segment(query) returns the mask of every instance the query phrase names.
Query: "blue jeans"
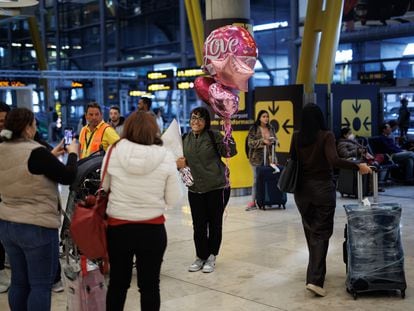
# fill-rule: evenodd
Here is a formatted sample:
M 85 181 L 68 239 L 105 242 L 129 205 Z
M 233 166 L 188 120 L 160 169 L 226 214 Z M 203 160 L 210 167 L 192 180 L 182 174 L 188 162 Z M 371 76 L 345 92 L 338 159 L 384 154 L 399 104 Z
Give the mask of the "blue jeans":
M 51 309 L 51 289 L 57 270 L 59 254 L 58 245 L 58 229 L 51 229 L 29 224 L 18 223 L 0 220 L 0 234 L 1 240 L 9 257 L 12 272 L 11 285 L 8 294 L 9 304 L 12 311 L 46 311 Z
M 410 151 L 404 151 L 392 154 L 392 159 L 395 163 L 399 164 L 403 164 L 402 165 L 405 170 L 405 175 L 406 181 L 413 181 L 414 175 L 414 152 Z

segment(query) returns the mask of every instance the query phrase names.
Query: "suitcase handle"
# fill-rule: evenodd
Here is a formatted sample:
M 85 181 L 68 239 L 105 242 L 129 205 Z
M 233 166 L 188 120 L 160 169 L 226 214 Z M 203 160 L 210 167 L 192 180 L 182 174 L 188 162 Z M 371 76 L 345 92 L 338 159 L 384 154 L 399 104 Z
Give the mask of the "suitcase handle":
M 376 167 L 371 166 L 372 172 L 372 178 L 373 198 L 373 202 L 374 204 L 378 204 L 378 173 Z M 362 204 L 363 196 L 363 184 L 362 175 L 358 170 L 357 175 L 357 182 L 358 202 Z
M 268 147 L 265 143 L 264 146 L 264 156 L 263 165 L 265 166 L 269 165 L 267 163 L 268 158 L 267 157 L 267 147 Z M 275 161 L 275 144 L 273 143 L 271 145 L 272 153 L 271 160 L 273 164 Z

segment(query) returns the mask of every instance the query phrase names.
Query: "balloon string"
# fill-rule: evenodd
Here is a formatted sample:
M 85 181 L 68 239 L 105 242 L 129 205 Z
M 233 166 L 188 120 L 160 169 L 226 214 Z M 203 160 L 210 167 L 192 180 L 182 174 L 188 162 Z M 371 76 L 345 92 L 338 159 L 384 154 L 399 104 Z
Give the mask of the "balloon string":
M 230 144 L 234 144 L 232 137 L 232 129 L 231 122 L 230 118 L 224 118 L 223 121 L 223 125 L 222 127 L 224 132 L 224 136 L 223 141 L 225 148 L 226 159 L 225 172 L 226 188 L 230 187 L 230 183 L 229 174 L 230 174 L 229 167 L 229 159 L 231 155 L 231 153 Z

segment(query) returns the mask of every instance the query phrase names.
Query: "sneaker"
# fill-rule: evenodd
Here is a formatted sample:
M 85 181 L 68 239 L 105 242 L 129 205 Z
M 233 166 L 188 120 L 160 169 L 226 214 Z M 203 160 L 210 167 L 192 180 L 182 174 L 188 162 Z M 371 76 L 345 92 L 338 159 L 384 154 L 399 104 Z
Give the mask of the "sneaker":
M 203 260 L 197 257 L 195 261 L 192 263 L 188 269 L 189 272 L 195 272 L 201 270 L 203 268 L 204 262 Z
M 257 204 L 253 201 L 251 202 L 250 202 L 247 204 L 246 211 L 249 211 L 257 208 L 256 205 Z
M 2 270 L 0 270 L 0 293 L 4 293 L 7 292 L 10 286 L 10 277 L 4 269 Z
M 321 287 L 310 283 L 306 285 L 306 289 L 312 292 L 317 296 L 323 297 L 327 295 L 326 290 L 325 290 Z
M 64 287 L 62 282 L 61 280 L 57 282 L 52 285 L 52 291 L 56 293 L 59 293 L 64 291 Z
M 203 268 L 202 267 L 202 272 L 206 273 L 210 273 L 214 271 L 215 267 L 215 256 L 211 254 L 205 262 Z

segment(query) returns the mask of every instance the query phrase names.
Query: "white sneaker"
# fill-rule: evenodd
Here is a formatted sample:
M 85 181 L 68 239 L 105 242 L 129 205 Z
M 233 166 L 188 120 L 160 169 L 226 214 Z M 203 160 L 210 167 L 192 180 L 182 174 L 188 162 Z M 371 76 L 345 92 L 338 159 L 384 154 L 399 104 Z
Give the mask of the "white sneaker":
M 10 286 L 10 277 L 4 269 L 2 270 L 0 270 L 0 293 L 4 293 L 7 292 Z
M 203 267 L 202 272 L 206 273 L 210 273 L 214 271 L 215 267 L 215 256 L 211 254 L 205 262 Z
M 197 257 L 195 261 L 192 263 L 188 269 L 189 272 L 195 272 L 201 270 L 203 268 L 204 262 L 203 260 Z
M 314 293 L 316 296 L 325 297 L 327 293 L 326 294 L 326 290 L 319 286 L 309 283 L 306 285 L 306 289 Z
M 56 293 L 59 293 L 64 291 L 64 287 L 62 282 L 61 280 L 57 282 L 52 285 L 52 291 Z

